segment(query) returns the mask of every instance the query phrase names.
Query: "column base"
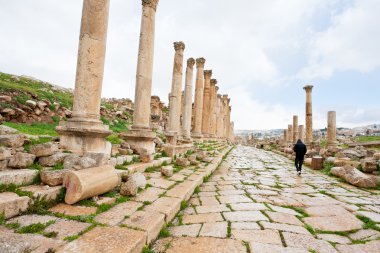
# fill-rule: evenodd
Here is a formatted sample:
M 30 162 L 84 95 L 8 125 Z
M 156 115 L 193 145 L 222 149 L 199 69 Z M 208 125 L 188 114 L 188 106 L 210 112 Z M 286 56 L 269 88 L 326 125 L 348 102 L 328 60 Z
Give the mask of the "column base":
M 155 132 L 154 132 L 149 129 L 133 129 L 132 125 L 132 129 L 128 132 L 122 135 L 123 139 L 124 139 L 128 142 L 131 147 L 132 150 L 141 156 L 141 155 L 146 156 L 150 156 L 154 154 L 155 152 L 155 147 L 154 140 L 156 136 Z
M 169 157 L 173 157 L 176 155 L 184 154 L 189 150 L 193 149 L 193 145 L 190 143 L 186 144 L 182 144 L 178 145 L 166 144 L 163 146 L 164 151 L 168 154 Z
M 105 154 L 110 156 L 112 146 L 107 142 L 105 138 L 113 132 L 109 130 L 108 126 L 104 125 L 99 121 L 93 121 L 76 119 L 72 119 L 67 121 L 61 121 L 59 126 L 56 127 L 56 131 L 60 134 L 60 145 L 62 148 L 77 154 L 82 155 L 89 153 L 100 153 Z
M 203 142 L 203 135 L 200 133 L 191 133 L 191 135 L 192 139 L 196 142 Z

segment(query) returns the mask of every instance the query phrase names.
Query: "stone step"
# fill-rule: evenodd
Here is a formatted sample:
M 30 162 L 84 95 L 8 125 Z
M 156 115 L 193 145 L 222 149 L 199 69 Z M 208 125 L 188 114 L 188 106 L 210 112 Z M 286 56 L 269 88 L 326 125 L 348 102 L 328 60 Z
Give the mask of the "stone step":
M 4 184 L 9 185 L 7 184 L 24 185 L 28 185 L 33 183 L 34 179 L 38 176 L 38 172 L 37 170 L 23 169 L 16 169 L 14 170 L 6 170 L 0 171 L 0 184 Z
M 51 201 L 56 200 L 60 193 L 63 188 L 63 186 L 57 186 L 51 187 L 47 185 L 30 185 L 28 186 L 20 187 L 20 190 L 28 192 L 31 192 L 35 198 L 43 198 L 47 201 Z
M 2 192 L 4 193 L 0 193 L 0 214 L 4 215 L 6 219 L 19 215 L 22 212 L 26 211 L 29 205 L 30 199 L 29 197 L 25 196 L 19 196 L 15 193 L 11 192 Z

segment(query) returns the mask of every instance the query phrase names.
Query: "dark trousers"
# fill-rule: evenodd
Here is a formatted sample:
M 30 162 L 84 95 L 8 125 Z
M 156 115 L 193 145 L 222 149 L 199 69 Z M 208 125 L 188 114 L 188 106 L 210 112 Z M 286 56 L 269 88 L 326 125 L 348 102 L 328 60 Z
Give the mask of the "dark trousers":
M 304 158 L 297 158 L 296 156 L 295 162 L 295 166 L 297 170 L 297 171 L 301 171 L 302 170 L 302 166 L 303 164 Z

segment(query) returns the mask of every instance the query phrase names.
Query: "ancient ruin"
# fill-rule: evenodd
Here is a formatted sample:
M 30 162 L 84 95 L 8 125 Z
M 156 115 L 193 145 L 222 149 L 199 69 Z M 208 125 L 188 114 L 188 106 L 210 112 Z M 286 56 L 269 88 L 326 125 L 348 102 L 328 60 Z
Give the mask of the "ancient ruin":
M 282 117 L 277 130 L 242 130 L 235 111 L 241 109 L 235 89 L 241 80 L 228 84 L 225 73 L 214 65 L 214 74 L 220 73 L 217 82 L 203 57 L 195 58 L 187 52 L 208 52 L 209 62 L 216 62 L 203 40 L 203 49 L 191 48 L 193 43 L 180 41 L 174 42 L 174 64 L 158 74 L 168 75 L 172 81 L 169 90 L 162 89 L 153 72 L 156 31 L 156 16 L 159 0 L 142 0 L 140 31 L 137 60 L 136 79 L 132 81 L 135 86 L 134 100 L 127 98 L 102 98 L 109 82 L 103 83 L 106 52 L 107 40 L 110 0 L 83 0 L 83 4 L 74 91 L 30 77 L 13 75 L 0 72 L 0 253 L 31 252 L 94 253 L 113 252 L 142 253 L 216 253 L 283 252 L 380 253 L 380 137 L 380 125 L 360 129 L 340 127 L 344 114 L 339 111 L 323 111 L 322 121 L 318 101 L 314 100 L 316 111 L 313 120 L 312 103 L 312 89 L 316 89 L 315 98 L 320 97 L 318 84 L 297 87 L 298 109 Z M 302 174 L 296 173 L 294 163 L 296 157 L 293 148 L 298 139 L 308 144 Z M 256 117 L 243 104 L 245 111 L 239 113 L 253 122 L 263 121 L 266 117 Z M 297 117 L 304 109 L 303 89 L 306 93 L 305 119 Z M 156 86 L 164 91 L 164 97 L 151 94 Z M 166 56 L 172 61 L 173 44 L 164 42 L 172 53 Z M 264 108 L 266 112 L 278 109 L 271 105 Z

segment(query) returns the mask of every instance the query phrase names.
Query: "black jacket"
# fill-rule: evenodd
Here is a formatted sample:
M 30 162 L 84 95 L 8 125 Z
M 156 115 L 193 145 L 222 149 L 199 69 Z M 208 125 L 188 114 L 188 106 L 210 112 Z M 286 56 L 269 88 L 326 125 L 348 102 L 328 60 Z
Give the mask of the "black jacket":
M 300 140 L 298 140 L 293 149 L 293 150 L 296 154 L 296 158 L 301 159 L 303 159 L 305 154 L 306 154 L 307 150 L 307 148 L 305 144 Z

